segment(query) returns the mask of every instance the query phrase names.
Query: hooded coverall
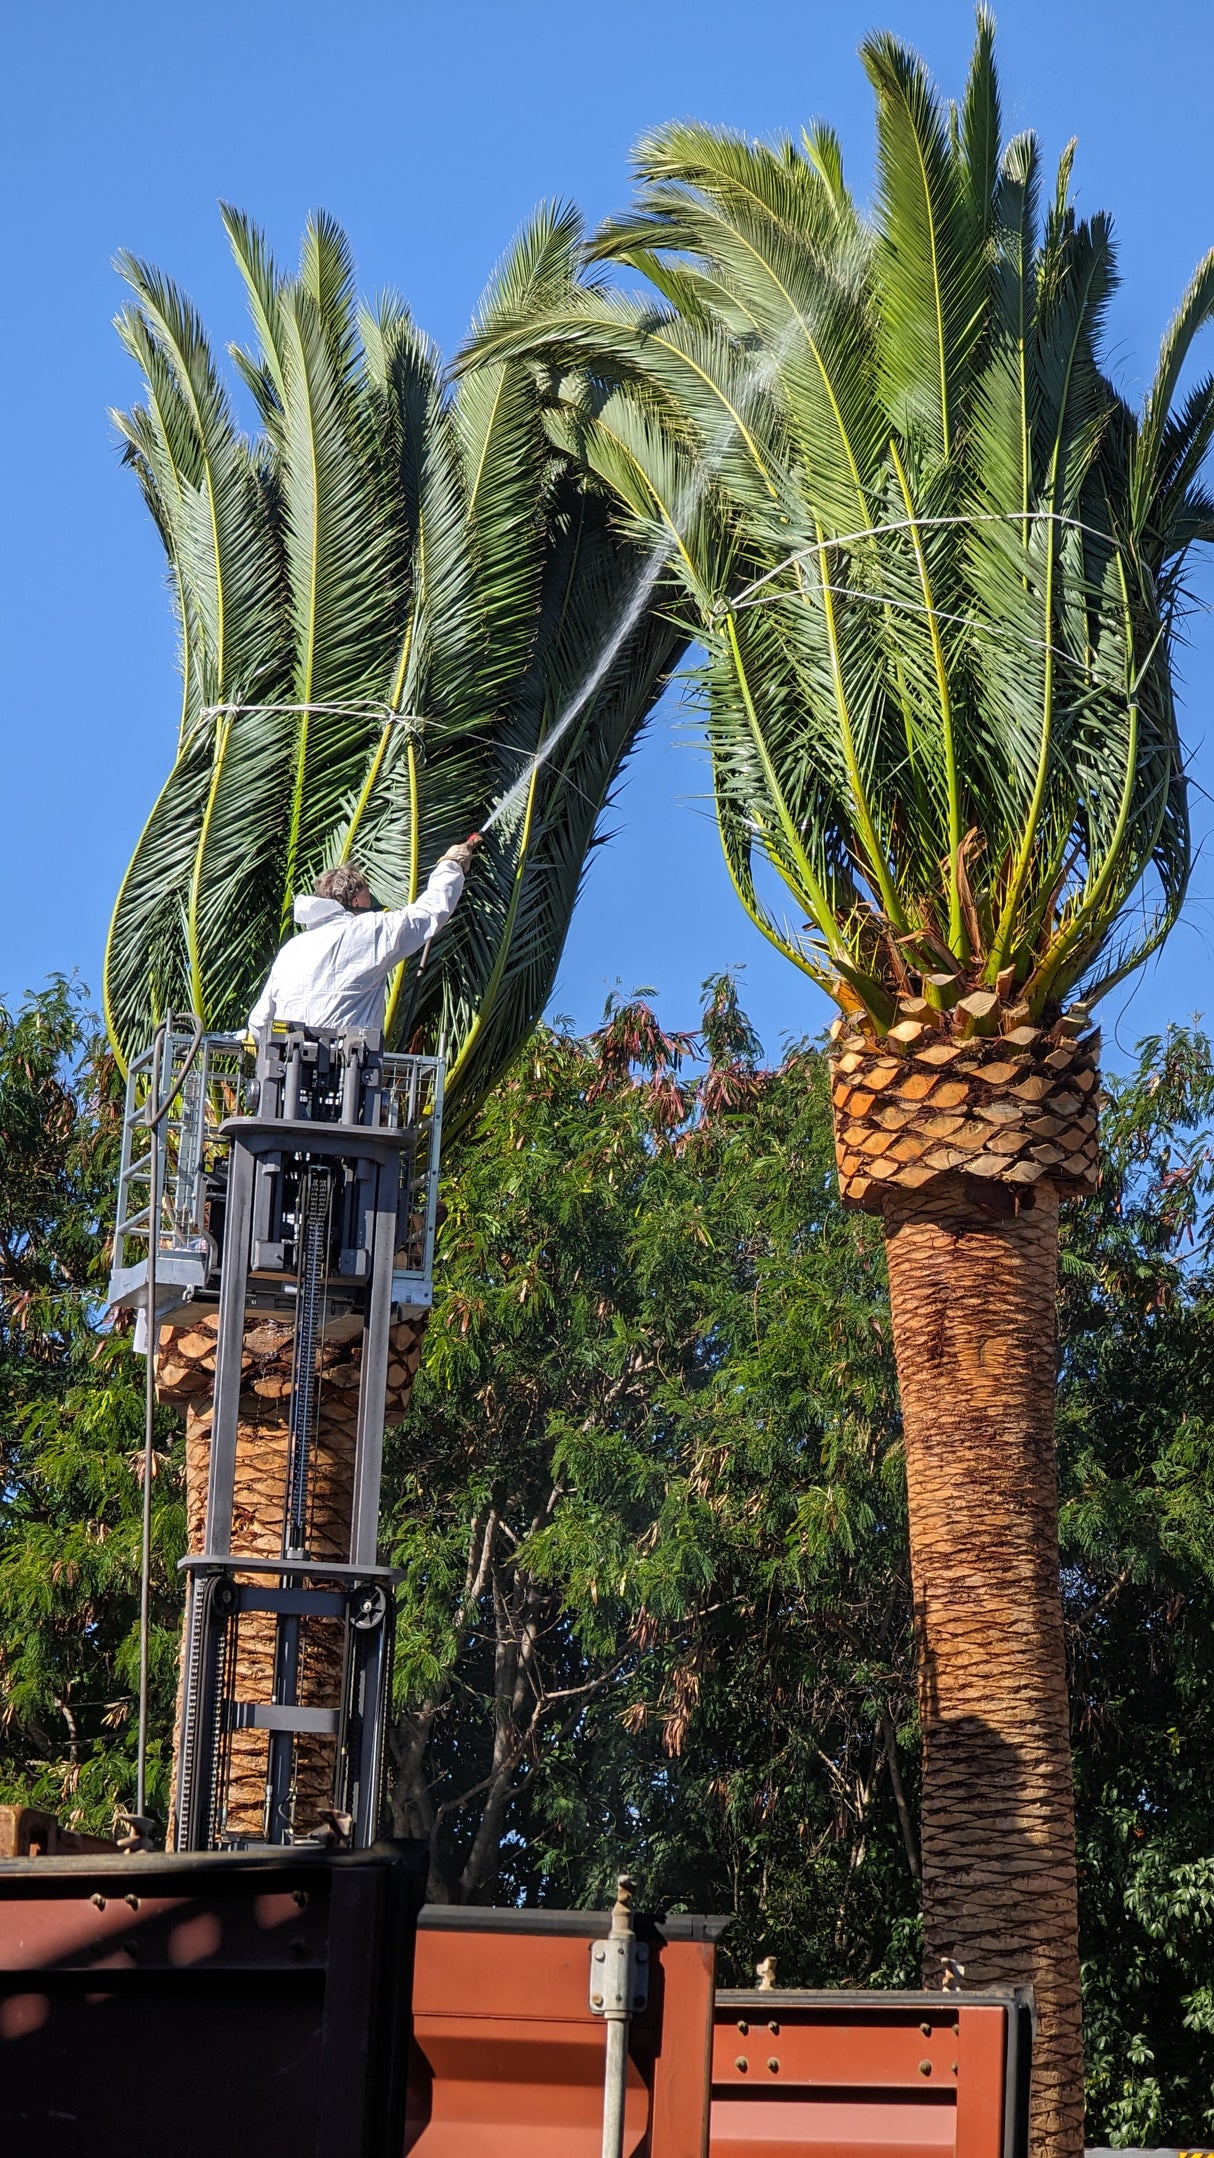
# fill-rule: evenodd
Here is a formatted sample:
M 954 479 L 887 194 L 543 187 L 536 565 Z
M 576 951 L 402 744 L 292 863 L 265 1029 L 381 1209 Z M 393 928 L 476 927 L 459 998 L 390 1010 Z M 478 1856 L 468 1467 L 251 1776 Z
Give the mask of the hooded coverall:
M 255 1033 L 274 1020 L 327 1030 L 383 1027 L 385 984 L 398 963 L 421 948 L 449 919 L 463 891 L 464 872 L 457 862 L 445 858 L 438 863 L 418 901 L 401 909 L 350 911 L 335 899 L 313 896 L 296 897 L 293 916 L 303 930 L 281 947 L 264 987 L 249 1016 L 249 1030 Z

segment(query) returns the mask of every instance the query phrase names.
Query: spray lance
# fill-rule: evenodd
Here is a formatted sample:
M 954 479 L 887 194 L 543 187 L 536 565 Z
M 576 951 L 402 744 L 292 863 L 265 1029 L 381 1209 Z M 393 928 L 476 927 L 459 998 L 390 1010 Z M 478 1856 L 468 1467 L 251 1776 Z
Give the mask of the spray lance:
M 403 1047 L 407 1049 L 411 1036 L 421 985 L 421 979 L 429 957 L 434 931 L 430 932 L 424 943 L 412 980 L 408 1004 L 398 1039 Z M 483 834 L 474 831 L 460 847 L 449 850 L 449 857 L 457 859 L 466 875 L 475 852 L 483 843 Z

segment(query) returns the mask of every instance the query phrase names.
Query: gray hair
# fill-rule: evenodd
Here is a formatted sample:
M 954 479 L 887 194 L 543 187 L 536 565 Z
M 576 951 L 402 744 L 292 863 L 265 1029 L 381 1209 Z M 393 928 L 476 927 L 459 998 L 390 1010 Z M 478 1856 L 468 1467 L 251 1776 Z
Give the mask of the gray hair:
M 364 892 L 369 892 L 366 876 L 362 869 L 352 862 L 343 862 L 323 872 L 316 882 L 314 889 L 315 896 L 333 899 L 352 912 L 356 899 Z

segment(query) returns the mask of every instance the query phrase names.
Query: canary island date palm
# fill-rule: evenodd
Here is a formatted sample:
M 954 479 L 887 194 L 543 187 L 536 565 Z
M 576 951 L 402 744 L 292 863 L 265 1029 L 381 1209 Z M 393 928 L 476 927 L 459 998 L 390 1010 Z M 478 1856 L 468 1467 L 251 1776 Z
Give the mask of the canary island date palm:
M 588 851 L 612 781 L 679 645 L 655 606 L 636 619 L 610 667 L 595 666 L 636 583 L 637 549 L 547 439 L 534 369 L 510 360 L 449 388 L 438 354 L 394 296 L 360 311 L 347 239 L 324 215 L 309 222 L 297 276 L 281 273 L 249 220 L 231 209 L 224 216 L 253 317 L 256 346 L 232 354 L 258 415 L 258 432 L 245 435 L 195 309 L 167 277 L 128 256 L 119 265 L 134 294 L 117 327 L 144 376 L 144 399 L 116 421 L 164 545 L 180 637 L 182 697 L 176 755 L 120 887 L 104 975 L 107 1024 L 119 1058 L 128 1058 L 165 1011 L 195 1011 L 211 1029 L 240 1027 L 291 920 L 293 896 L 335 861 L 357 859 L 382 904 L 415 899 L 440 852 L 482 824 L 492 803 L 513 795 L 481 850 L 463 902 L 418 982 L 401 969 L 388 996 L 387 1036 L 432 1048 L 447 1043 L 447 1133 L 459 1128 L 520 1049 L 550 990 Z M 291 1333 L 270 1323 L 246 1335 L 236 1513 L 246 1549 L 278 1551 Z M 566 303 L 581 273 L 581 229 L 570 211 L 542 211 L 498 271 L 476 321 L 487 334 L 501 314 Z M 316 1552 L 335 1556 L 347 1543 L 357 1348 L 328 1339 L 313 1503 Z M 188 1495 L 192 1547 L 201 1531 L 215 1350 L 214 1321 L 164 1330 L 161 1388 L 188 1406 Z M 265 1741 L 237 1734 L 229 1831 L 257 1834 L 264 1800 Z M 328 1798 L 331 1741 L 305 1741 L 295 1826 L 310 1827 Z M 387 1420 L 400 1420 L 418 1357 L 419 1330 L 395 1328 Z M 270 1633 L 247 1627 L 238 1682 L 249 1698 L 269 1698 Z M 306 1699 L 332 1694 L 334 1644 L 319 1625 L 310 1644 Z M 577 713 L 544 763 L 535 756 L 572 702 Z
M 1059 1200 L 1096 1179 L 1097 1047 L 1090 1007 L 1155 949 L 1182 905 L 1191 857 L 1170 664 L 1190 547 L 1214 536 L 1214 510 L 1199 477 L 1214 426 L 1212 382 L 1177 397 L 1189 345 L 1214 308 L 1214 256 L 1202 263 L 1171 327 L 1143 410 L 1129 409 L 1101 364 L 1106 311 L 1116 272 L 1108 217 L 1078 218 L 1069 200 L 1070 149 L 1043 209 L 1039 145 L 1029 133 L 1002 146 L 991 24 L 983 14 L 963 104 L 946 108 L 914 55 L 883 34 L 862 47 L 877 106 L 878 180 L 871 216 L 846 191 L 838 143 L 826 127 L 767 148 L 696 124 L 668 126 L 640 146 L 638 206 L 599 235 L 596 253 L 646 275 L 657 295 L 592 294 L 479 339 L 470 362 L 529 350 L 558 386 L 550 424 L 681 577 L 683 625 L 702 645 L 701 689 L 724 855 L 743 906 L 790 961 L 837 1000 L 832 1089 L 842 1191 L 884 1219 L 905 1434 L 922 1711 L 925 1982 L 940 1985 L 943 1958 L 964 1966 L 965 1981 L 1031 1980 L 1041 2014 L 1032 2114 L 1038 2151 L 1078 2153 L 1083 2116 L 1074 1839 L 1053 1442 L 1054 1312 Z

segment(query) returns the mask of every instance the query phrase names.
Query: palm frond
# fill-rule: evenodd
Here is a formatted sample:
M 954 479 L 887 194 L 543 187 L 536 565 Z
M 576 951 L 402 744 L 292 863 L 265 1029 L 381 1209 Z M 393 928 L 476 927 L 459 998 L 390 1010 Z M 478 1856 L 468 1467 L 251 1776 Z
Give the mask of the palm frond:
M 1001 113 L 994 53 L 995 21 L 992 13 L 981 5 L 977 12 L 977 34 L 961 114 L 959 135 L 962 158 L 962 182 L 973 233 L 986 240 L 991 234 L 995 217 L 1001 149 Z
M 901 435 L 924 438 L 933 452 L 950 458 L 963 420 L 967 374 L 982 323 L 982 230 L 966 180 L 978 181 L 977 171 L 966 172 L 952 142 L 944 113 L 921 60 L 884 32 L 866 40 L 861 55 L 877 95 L 878 159 L 878 216 L 881 300 L 877 328 L 879 371 L 887 407 Z
M 1131 516 L 1136 528 L 1141 529 L 1159 485 L 1161 463 L 1171 423 L 1172 410 L 1182 371 L 1195 338 L 1214 316 L 1214 250 L 1210 250 L 1199 265 L 1162 342 L 1157 370 L 1144 406 L 1132 465 L 1131 480 Z

